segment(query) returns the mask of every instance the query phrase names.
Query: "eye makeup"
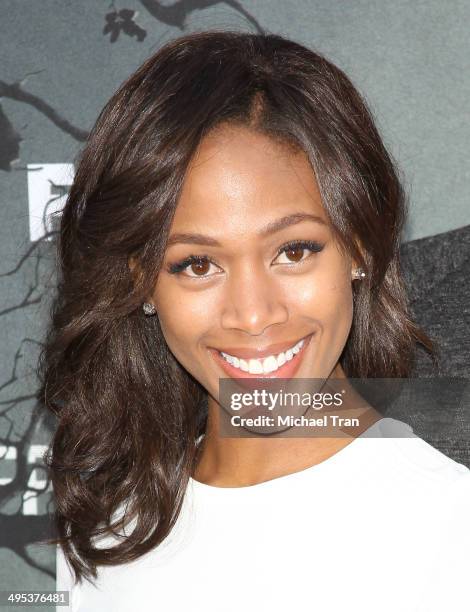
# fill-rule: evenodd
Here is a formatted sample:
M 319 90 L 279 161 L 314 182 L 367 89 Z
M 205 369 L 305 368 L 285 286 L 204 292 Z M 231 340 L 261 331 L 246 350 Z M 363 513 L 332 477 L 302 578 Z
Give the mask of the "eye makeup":
M 189 255 L 189 256 L 181 260 L 168 265 L 166 270 L 171 274 L 179 274 L 192 264 L 200 264 L 209 263 L 217 265 L 215 261 L 208 255 Z M 324 247 L 324 244 L 311 240 L 293 240 L 281 246 L 278 250 L 276 256 L 277 257 L 283 253 L 292 250 L 304 249 L 311 251 L 311 255 L 322 251 Z M 292 262 L 289 264 L 280 264 L 283 265 L 294 265 L 302 263 L 307 258 L 305 258 L 297 262 Z M 208 275 L 198 275 L 189 278 L 206 278 Z

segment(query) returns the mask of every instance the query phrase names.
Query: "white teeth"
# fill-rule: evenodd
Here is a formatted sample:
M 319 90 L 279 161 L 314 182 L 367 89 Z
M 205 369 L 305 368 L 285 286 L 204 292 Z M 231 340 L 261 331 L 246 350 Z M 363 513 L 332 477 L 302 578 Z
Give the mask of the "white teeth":
M 302 339 L 293 347 L 284 352 L 282 352 L 277 355 L 271 355 L 263 359 L 252 359 L 246 360 L 221 352 L 221 355 L 233 366 L 251 374 L 260 374 L 273 372 L 290 360 L 298 353 L 304 344 L 304 340 Z
M 269 356 L 263 360 L 263 372 L 265 373 L 269 373 L 278 369 L 277 359 L 273 356 Z
M 260 361 L 256 359 L 250 359 L 249 362 L 249 373 L 254 374 L 259 374 L 263 373 L 263 367 Z
M 249 371 L 249 367 L 248 362 L 242 359 L 240 359 L 239 367 L 242 371 L 247 372 Z

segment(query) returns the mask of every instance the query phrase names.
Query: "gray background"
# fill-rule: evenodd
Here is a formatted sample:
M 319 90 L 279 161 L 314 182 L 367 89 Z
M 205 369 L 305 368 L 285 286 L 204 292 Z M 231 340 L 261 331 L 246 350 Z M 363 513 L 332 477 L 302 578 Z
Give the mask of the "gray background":
M 213 27 L 255 31 L 260 28 L 292 38 L 325 54 L 344 70 L 367 99 L 388 148 L 398 162 L 409 197 L 411 211 L 404 238 L 405 242 L 458 228 L 470 223 L 468 197 L 470 124 L 469 120 L 470 60 L 470 2 L 412 1 L 405 2 L 274 0 L 157 2 L 150 0 L 123 0 L 119 2 L 92 0 L 0 0 L 0 300 L 1 355 L 0 368 L 0 514 L 0 589 L 54 589 L 54 556 L 49 549 L 27 544 L 38 534 L 46 535 L 49 492 L 40 493 L 35 506 L 25 514 L 22 500 L 27 486 L 38 489 L 44 485 L 44 474 L 31 453 L 47 443 L 49 429 L 34 412 L 35 362 L 43 336 L 50 296 L 54 285 L 52 241 L 30 241 L 26 164 L 72 163 L 103 105 L 119 85 L 156 49 L 181 33 Z M 114 25 L 116 33 L 104 32 L 106 14 Z M 128 19 L 116 12 L 129 8 Z M 50 194 L 65 193 L 58 188 Z

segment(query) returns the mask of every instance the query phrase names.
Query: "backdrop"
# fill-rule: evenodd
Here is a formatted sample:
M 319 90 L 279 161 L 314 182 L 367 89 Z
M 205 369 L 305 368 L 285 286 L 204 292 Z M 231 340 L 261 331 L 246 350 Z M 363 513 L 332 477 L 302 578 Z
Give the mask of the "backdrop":
M 331 0 L 190 0 L 168 1 L 146 0 L 1 0 L 0 9 L 0 288 L 1 292 L 0 451 L 0 589 L 55 589 L 55 559 L 53 550 L 31 543 L 47 534 L 50 493 L 40 461 L 54 424 L 42 422 L 34 400 L 37 383 L 34 373 L 55 281 L 52 243 L 53 231 L 47 216 L 62 207 L 73 176 L 73 161 L 103 105 L 122 82 L 162 44 L 184 32 L 214 27 L 284 34 L 323 53 L 344 69 L 367 99 L 388 148 L 399 164 L 410 200 L 410 216 L 403 241 L 413 241 L 463 227 L 470 223 L 468 200 L 470 123 L 468 102 L 470 91 L 470 3 L 465 1 L 413 0 L 335 2 Z

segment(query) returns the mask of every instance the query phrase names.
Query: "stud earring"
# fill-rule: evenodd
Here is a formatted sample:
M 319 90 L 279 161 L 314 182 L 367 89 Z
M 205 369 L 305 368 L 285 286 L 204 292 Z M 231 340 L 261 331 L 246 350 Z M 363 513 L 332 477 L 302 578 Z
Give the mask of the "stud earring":
M 151 303 L 144 302 L 142 306 L 142 308 L 146 316 L 150 316 L 155 315 L 157 311 L 154 305 Z
M 362 268 L 358 268 L 353 271 L 353 279 L 357 279 L 361 280 L 366 277 L 366 273 L 364 272 Z

